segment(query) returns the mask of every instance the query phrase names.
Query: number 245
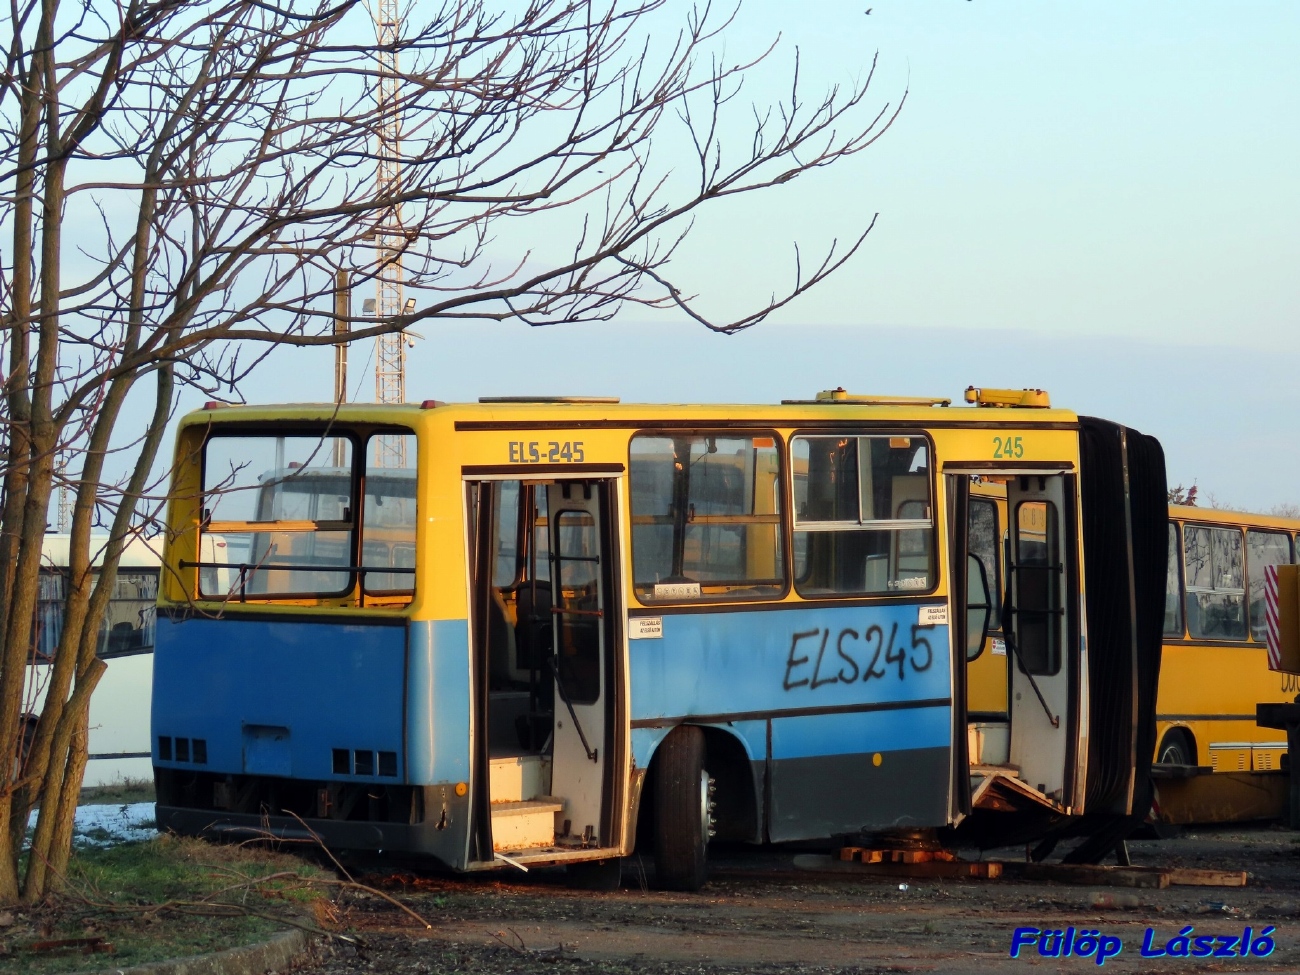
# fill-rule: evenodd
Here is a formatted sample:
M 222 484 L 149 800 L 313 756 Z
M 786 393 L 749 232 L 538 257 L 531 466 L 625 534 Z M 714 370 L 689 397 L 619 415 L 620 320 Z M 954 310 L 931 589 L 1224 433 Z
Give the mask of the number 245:
M 1009 436 L 1005 437 L 993 436 L 994 446 L 993 458 L 999 459 L 1023 458 L 1024 450 L 1021 436 L 1013 437 Z

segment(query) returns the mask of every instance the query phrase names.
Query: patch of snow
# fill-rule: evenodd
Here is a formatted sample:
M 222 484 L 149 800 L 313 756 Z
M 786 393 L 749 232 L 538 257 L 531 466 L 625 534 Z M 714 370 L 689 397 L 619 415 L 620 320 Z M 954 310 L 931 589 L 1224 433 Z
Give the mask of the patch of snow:
M 136 842 L 155 838 L 159 835 L 155 825 L 155 810 L 152 801 L 117 805 L 86 805 L 78 807 L 74 825 L 74 844 L 81 846 L 109 846 L 125 842 Z M 35 828 L 38 813 L 34 810 L 29 821 L 29 828 Z

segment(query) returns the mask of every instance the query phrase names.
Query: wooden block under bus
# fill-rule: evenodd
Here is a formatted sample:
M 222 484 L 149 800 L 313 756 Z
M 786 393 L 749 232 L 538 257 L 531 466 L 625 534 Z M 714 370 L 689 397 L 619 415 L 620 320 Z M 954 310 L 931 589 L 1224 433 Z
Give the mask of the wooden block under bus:
M 1235 871 L 1181 868 L 1168 868 L 1166 872 L 1172 885 L 1187 886 L 1204 886 L 1243 887 L 1247 885 L 1247 873 L 1243 871 Z

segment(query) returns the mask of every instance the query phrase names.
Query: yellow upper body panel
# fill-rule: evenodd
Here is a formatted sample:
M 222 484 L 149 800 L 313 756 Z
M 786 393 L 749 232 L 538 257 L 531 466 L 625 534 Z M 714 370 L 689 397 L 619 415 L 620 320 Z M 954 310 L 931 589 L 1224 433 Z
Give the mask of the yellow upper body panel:
M 627 478 L 630 435 L 639 430 L 711 431 L 723 428 L 772 433 L 784 442 L 797 432 L 921 432 L 933 443 L 932 475 L 949 469 L 1034 469 L 1035 465 L 1075 470 L 1078 462 L 1077 415 L 1054 409 L 995 409 L 844 402 L 804 402 L 779 405 L 657 404 L 534 401 L 428 405 L 304 404 L 221 407 L 193 412 L 182 419 L 178 435 L 175 473 L 168 519 L 170 546 L 162 600 L 176 604 L 191 602 L 196 569 L 181 570 L 180 563 L 197 561 L 202 489 L 201 461 L 205 438 L 214 429 L 264 435 L 302 431 L 353 431 L 408 430 L 417 437 L 417 580 L 414 599 L 400 606 L 359 609 L 351 598 L 278 599 L 260 607 L 251 602 L 241 609 L 281 613 L 298 607 L 316 613 L 402 613 L 418 619 L 461 619 L 467 614 L 466 478 L 507 477 L 523 479 L 586 474 Z M 940 559 L 946 558 L 945 505 L 936 504 L 935 522 L 941 540 Z

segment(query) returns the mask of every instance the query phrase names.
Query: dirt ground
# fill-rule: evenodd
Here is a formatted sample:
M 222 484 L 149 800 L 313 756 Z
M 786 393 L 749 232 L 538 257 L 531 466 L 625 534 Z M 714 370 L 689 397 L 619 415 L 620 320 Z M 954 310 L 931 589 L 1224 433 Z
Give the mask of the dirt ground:
M 939 881 L 834 876 L 798 867 L 791 850 L 711 849 L 712 880 L 697 894 L 662 893 L 645 884 L 647 868 L 632 860 L 618 892 L 569 890 L 562 874 L 535 871 L 463 879 L 411 873 L 370 873 L 362 879 L 399 897 L 433 923 L 427 932 L 376 898 L 347 903 L 339 920 L 362 939 L 359 947 L 335 942 L 302 972 L 314 975 L 366 972 L 576 973 L 580 972 L 815 973 L 1058 971 L 1096 971 L 1096 957 L 1041 957 L 1033 944 L 1012 959 L 1009 952 L 1016 927 L 1087 930 L 1121 939 L 1122 951 L 1104 962 L 1106 972 L 1225 971 L 1294 971 L 1300 966 L 1300 835 L 1275 827 L 1198 830 L 1174 839 L 1129 842 L 1134 865 L 1247 870 L 1251 877 L 1246 888 L 1186 887 L 1146 890 L 1000 880 Z M 1276 949 L 1269 957 L 1142 957 L 1148 927 L 1158 949 L 1189 926 L 1189 935 L 1240 938 L 1247 926 L 1256 940 L 1271 926 Z M 1023 859 L 1023 851 L 1004 850 L 987 858 Z

